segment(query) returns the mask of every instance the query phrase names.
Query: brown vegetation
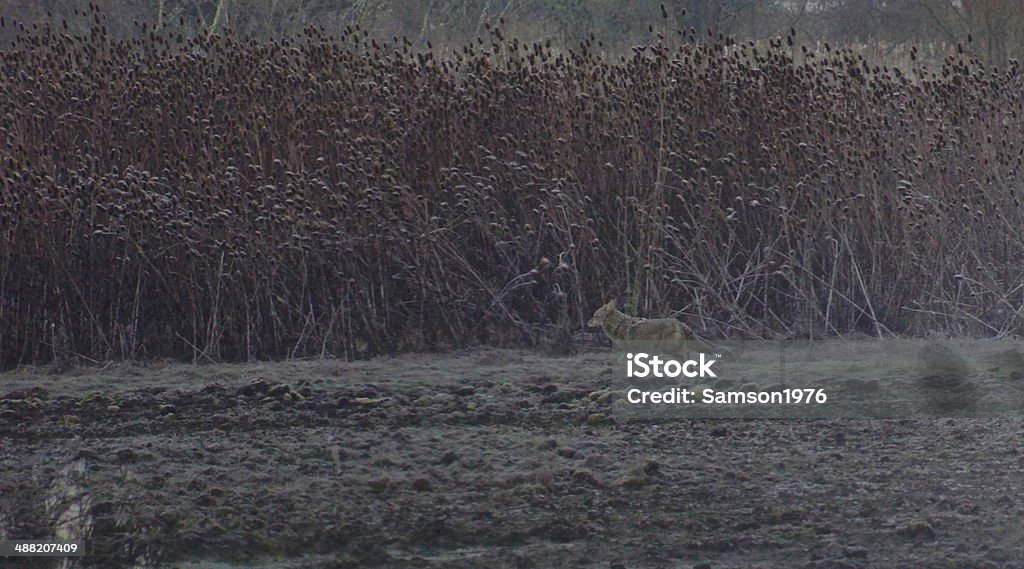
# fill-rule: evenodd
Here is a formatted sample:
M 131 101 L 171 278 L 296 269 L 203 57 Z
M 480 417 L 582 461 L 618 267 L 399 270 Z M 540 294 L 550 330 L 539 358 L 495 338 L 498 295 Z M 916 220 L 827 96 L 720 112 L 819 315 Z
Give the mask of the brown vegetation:
M 857 329 L 874 334 L 919 332 L 935 328 L 974 335 L 1016 332 L 1024 296 L 1022 220 L 1018 176 L 1024 144 L 1020 69 L 992 70 L 966 54 L 952 53 L 939 68 L 902 71 L 875 67 L 847 50 L 806 53 L 787 36 L 765 47 L 679 32 L 619 59 L 602 55 L 596 40 L 563 52 L 505 37 L 497 28 L 446 57 L 413 50 L 401 39 L 381 43 L 355 27 L 336 37 L 311 28 L 300 38 L 258 42 L 224 34 L 187 38 L 143 29 L 136 39 L 114 40 L 98 24 L 80 35 L 47 27 L 23 29 L 0 63 L 0 365 L 67 357 L 171 356 L 207 360 L 334 354 L 345 356 L 472 343 L 535 343 L 547 327 L 581 328 L 585 317 L 608 297 L 625 298 L 628 310 L 650 315 L 678 314 L 703 335 L 829 334 Z

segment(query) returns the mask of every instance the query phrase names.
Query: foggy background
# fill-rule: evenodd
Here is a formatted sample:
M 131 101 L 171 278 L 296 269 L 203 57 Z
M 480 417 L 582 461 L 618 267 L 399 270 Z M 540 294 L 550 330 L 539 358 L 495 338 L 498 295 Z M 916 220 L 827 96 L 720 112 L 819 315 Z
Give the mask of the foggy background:
M 592 0 L 153 0 L 144 3 L 126 0 L 96 0 L 95 5 L 108 16 L 105 23 L 114 37 L 138 33 L 145 22 L 147 30 L 169 28 L 188 34 L 208 33 L 229 27 L 245 35 L 265 38 L 297 33 L 309 25 L 323 26 L 328 32 L 337 32 L 356 24 L 379 38 L 405 37 L 416 45 L 453 46 L 485 34 L 485 25 L 504 19 L 503 32 L 525 41 L 550 41 L 554 46 L 571 47 L 592 33 L 611 51 L 651 42 L 651 32 L 687 29 L 734 36 L 737 40 L 760 39 L 783 35 L 795 28 L 799 44 L 818 41 L 862 48 L 879 58 L 901 59 L 904 45 L 935 46 L 935 53 L 942 53 L 946 44 L 964 42 L 969 53 L 993 65 L 1020 56 L 1024 42 L 1024 0 L 824 0 L 820 1 L 688 0 L 642 1 Z M 28 24 L 48 20 L 67 24 L 70 31 L 87 31 L 91 19 L 81 2 L 65 0 L 1 0 L 0 15 Z M 11 39 L 15 31 L 11 25 L 0 32 L 5 39 Z

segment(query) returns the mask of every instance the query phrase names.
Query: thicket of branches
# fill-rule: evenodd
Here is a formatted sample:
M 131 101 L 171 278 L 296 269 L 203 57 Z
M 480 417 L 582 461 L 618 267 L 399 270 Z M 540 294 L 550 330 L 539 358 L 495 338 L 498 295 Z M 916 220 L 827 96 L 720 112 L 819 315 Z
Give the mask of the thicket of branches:
M 1018 176 L 1024 144 L 1023 85 L 1016 65 L 996 70 L 955 51 L 937 68 L 915 67 L 912 74 L 873 66 L 847 50 L 806 51 L 787 36 L 759 46 L 664 29 L 665 36 L 618 59 L 601 55 L 589 40 L 567 53 L 506 37 L 496 28 L 447 57 L 375 40 L 355 27 L 336 37 L 311 29 L 299 38 L 260 42 L 223 34 L 187 37 L 153 32 L 118 41 L 97 24 L 80 35 L 54 28 L 24 29 L 0 62 L 0 365 L 76 356 L 94 358 L 165 356 L 210 360 L 330 354 L 344 356 L 477 343 L 537 343 L 550 331 L 576 331 L 597 305 L 614 296 L 640 315 L 678 315 L 708 337 L 826 334 L 857 330 L 872 334 L 917 333 L 938 329 L 964 334 L 1003 335 L 1017 332 L 1024 298 L 1024 221 Z

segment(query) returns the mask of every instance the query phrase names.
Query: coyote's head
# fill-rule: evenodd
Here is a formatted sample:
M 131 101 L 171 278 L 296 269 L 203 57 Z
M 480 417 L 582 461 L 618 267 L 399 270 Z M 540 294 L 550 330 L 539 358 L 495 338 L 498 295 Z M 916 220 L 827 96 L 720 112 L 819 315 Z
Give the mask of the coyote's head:
M 608 316 L 616 311 L 617 307 L 616 299 L 613 299 L 608 302 L 596 310 L 594 314 L 588 323 L 588 327 L 600 327 Z

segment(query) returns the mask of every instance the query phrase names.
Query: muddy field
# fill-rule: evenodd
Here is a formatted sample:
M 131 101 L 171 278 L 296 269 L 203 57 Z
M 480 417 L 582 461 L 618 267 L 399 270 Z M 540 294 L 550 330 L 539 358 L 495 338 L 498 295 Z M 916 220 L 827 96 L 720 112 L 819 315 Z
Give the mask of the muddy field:
M 25 368 L 0 377 L 0 533 L 10 539 L 41 539 L 58 531 L 86 533 L 89 552 L 82 566 L 275 567 L 502 567 L 701 568 L 798 567 L 1019 567 L 1024 564 L 1022 422 L 1016 419 L 850 420 L 682 420 L 658 422 L 617 422 L 610 398 L 601 396 L 614 379 L 610 352 L 555 359 L 530 352 L 477 350 L 445 355 L 412 355 L 353 363 L 325 360 L 264 364 L 190 366 L 176 363 L 120 364 L 55 372 Z M 57 563 L 20 558 L 0 560 L 3 567 L 57 567 Z

